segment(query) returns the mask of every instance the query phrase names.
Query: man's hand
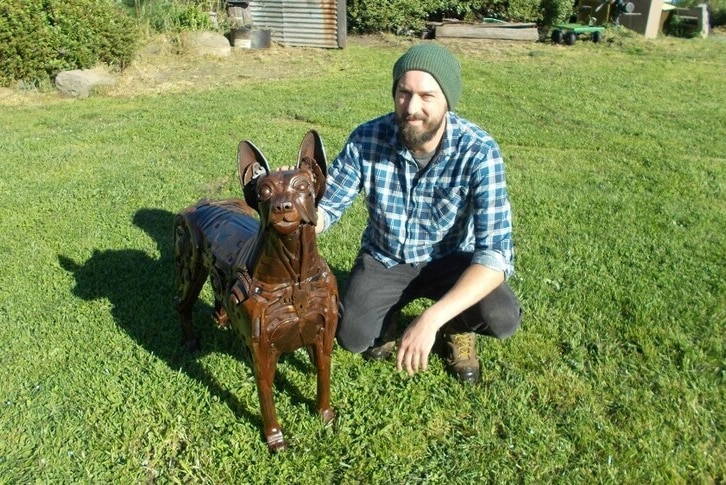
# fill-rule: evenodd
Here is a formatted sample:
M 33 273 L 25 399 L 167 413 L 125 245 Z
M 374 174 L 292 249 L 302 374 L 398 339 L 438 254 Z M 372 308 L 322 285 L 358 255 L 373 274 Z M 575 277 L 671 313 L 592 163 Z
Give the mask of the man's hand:
M 428 358 L 434 343 L 439 326 L 436 322 L 427 318 L 426 311 L 412 322 L 402 336 L 397 355 L 397 368 L 399 372 L 405 368 L 410 377 L 420 369 L 426 371 L 428 364 Z
M 435 341 L 437 331 L 446 323 L 483 298 L 504 281 L 504 273 L 477 264 L 473 264 L 467 268 L 454 286 L 447 293 L 412 322 L 403 334 L 397 355 L 397 368 L 400 372 L 405 368 L 410 376 L 420 369 L 426 371 L 428 363 L 428 357 Z

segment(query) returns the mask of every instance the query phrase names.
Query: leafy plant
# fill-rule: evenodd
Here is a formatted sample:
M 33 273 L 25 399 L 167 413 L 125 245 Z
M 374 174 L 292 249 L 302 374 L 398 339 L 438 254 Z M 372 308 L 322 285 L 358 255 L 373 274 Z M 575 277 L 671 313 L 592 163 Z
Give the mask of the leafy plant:
M 534 22 L 545 25 L 549 25 L 567 18 L 572 13 L 572 0 L 467 0 L 463 1 L 447 0 L 428 0 L 424 1 L 406 0 L 350 0 L 347 5 L 349 31 L 358 33 L 383 32 L 407 33 L 422 31 L 427 21 L 439 21 L 445 18 L 458 18 L 475 22 L 487 17 L 514 22 Z
M 446 4 L 446 0 L 381 0 L 377 1 L 365 0 L 350 0 L 347 4 L 347 11 L 349 31 L 355 33 L 387 32 L 404 33 L 423 30 L 428 16 L 432 13 L 440 9 Z
M 550 27 L 569 18 L 573 11 L 573 2 L 570 0 L 542 0 L 540 4 L 540 21 L 543 26 Z
M 133 19 L 117 8 L 111 0 L 7 0 L 0 5 L 0 85 L 6 86 L 18 81 L 37 84 L 50 82 L 60 70 L 90 68 L 100 62 L 121 68 L 125 67 L 132 58 L 139 40 L 139 34 Z
M 212 28 L 211 20 L 208 14 L 199 3 L 192 2 L 170 1 L 155 2 L 150 3 L 149 11 L 144 14 L 148 19 L 154 31 L 162 33 L 165 32 L 180 32 L 189 30 L 193 31 L 202 30 L 208 30 Z
M 124 4 L 128 10 L 133 12 L 139 23 L 143 25 L 152 33 L 178 33 L 186 31 L 217 30 L 221 27 L 225 27 L 226 17 L 226 2 L 222 0 L 124 0 Z M 210 13 L 214 13 L 218 19 L 217 23 L 210 17 Z
M 705 1 L 701 0 L 681 0 L 677 2 L 677 6 L 683 8 L 692 8 L 704 3 L 706 2 L 710 18 L 710 23 L 712 27 L 722 26 L 726 25 L 726 0 L 709 0 Z

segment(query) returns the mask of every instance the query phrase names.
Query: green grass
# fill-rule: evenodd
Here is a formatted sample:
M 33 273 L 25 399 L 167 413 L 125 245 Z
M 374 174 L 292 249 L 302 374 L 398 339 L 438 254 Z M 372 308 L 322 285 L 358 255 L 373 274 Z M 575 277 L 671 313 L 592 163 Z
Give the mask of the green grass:
M 465 86 L 459 113 L 485 127 L 503 145 L 514 212 L 518 272 L 511 282 L 527 311 L 521 331 L 507 341 L 478 340 L 484 382 L 475 388 L 452 381 L 436 357 L 427 372 L 410 378 L 396 372 L 393 362 L 372 363 L 335 348 L 332 397 L 339 419 L 325 428 L 314 413 L 315 375 L 304 351 L 285 356 L 278 367 L 275 400 L 283 429 L 293 448 L 284 454 L 270 456 L 264 443 L 254 381 L 237 339 L 212 325 L 209 288 L 194 313 L 205 351 L 195 356 L 184 353 L 173 308 L 172 219 L 176 212 L 200 198 L 238 195 L 234 153 L 241 138 L 251 139 L 275 166 L 292 163 L 306 129 L 320 130 L 332 160 L 354 125 L 391 109 L 389 67 L 405 46 L 399 40 L 378 48 L 353 44 L 341 51 L 305 50 L 305 56 L 325 58 L 326 69 L 274 81 L 237 80 L 214 90 L 130 97 L 95 97 L 82 101 L 54 100 L 2 108 L 0 122 L 3 175 L 0 179 L 0 483 L 134 483 L 143 482 L 404 483 L 409 482 L 719 483 L 726 480 L 726 394 L 725 390 L 726 254 L 726 43 L 713 40 L 640 40 L 626 36 L 602 45 L 488 44 L 452 47 L 464 62 Z M 365 217 L 360 204 L 321 240 L 322 252 L 343 282 L 355 255 Z M 424 303 L 406 309 L 410 319 Z

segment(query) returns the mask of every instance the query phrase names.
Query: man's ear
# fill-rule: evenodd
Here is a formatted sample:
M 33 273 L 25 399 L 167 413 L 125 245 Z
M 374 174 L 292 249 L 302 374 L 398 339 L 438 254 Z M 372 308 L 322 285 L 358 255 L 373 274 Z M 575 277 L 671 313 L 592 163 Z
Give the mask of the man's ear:
M 268 162 L 256 146 L 249 141 L 245 140 L 238 145 L 238 175 L 246 203 L 256 211 L 259 211 L 258 207 L 256 189 L 256 184 L 260 176 L 269 174 L 270 171 Z

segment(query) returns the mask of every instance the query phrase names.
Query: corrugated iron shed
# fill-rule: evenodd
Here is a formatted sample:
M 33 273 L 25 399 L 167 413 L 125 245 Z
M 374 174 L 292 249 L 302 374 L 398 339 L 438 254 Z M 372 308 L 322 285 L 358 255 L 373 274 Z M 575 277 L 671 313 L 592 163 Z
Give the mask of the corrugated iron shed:
M 347 34 L 346 0 L 252 0 L 249 7 L 254 26 L 258 28 L 271 30 L 272 40 L 284 45 L 329 48 L 344 48 Z

